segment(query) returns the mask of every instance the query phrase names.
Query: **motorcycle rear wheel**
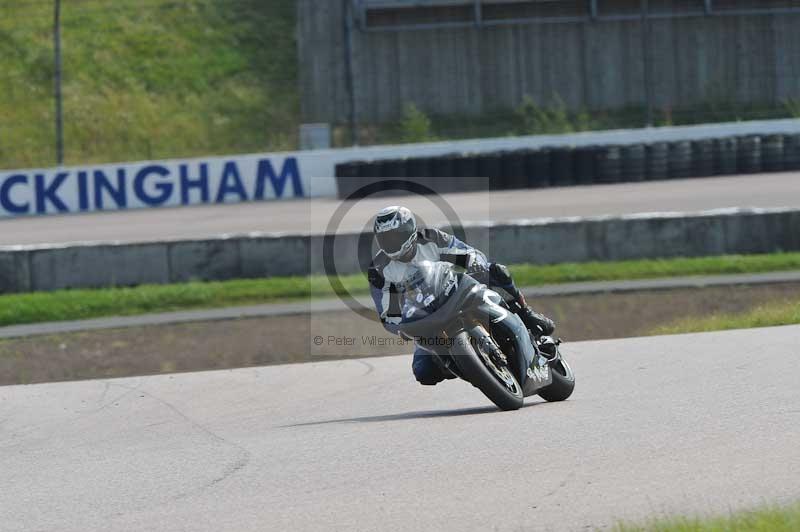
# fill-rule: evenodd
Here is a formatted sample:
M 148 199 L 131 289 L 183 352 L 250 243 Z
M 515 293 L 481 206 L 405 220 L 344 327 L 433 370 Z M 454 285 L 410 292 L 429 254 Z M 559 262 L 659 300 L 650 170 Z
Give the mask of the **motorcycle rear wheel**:
M 476 387 L 500 409 L 506 411 L 520 409 L 523 405 L 523 394 L 521 385 L 506 366 L 499 367 L 493 363 L 486 353 L 482 353 L 470 340 L 470 336 L 466 331 L 457 337 L 452 350 L 453 357 L 464 378 Z

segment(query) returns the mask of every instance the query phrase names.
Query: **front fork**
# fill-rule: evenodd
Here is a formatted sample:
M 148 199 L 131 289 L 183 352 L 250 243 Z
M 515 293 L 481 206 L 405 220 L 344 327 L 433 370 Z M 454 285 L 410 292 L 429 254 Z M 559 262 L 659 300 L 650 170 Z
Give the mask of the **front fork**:
M 551 361 L 555 359 L 559 356 L 559 347 L 563 341 L 559 338 L 555 339 L 548 336 L 541 336 L 537 342 L 537 348 L 541 354 Z

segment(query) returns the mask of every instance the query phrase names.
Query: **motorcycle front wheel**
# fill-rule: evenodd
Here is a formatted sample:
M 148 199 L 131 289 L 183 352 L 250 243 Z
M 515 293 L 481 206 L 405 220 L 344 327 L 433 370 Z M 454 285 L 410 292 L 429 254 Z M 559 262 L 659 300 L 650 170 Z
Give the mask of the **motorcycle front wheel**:
M 549 402 L 556 402 L 563 401 L 570 397 L 573 392 L 575 385 L 575 376 L 569 364 L 560 355 L 549 362 L 552 376 L 552 383 L 537 393 L 538 395 Z
M 506 411 L 520 409 L 523 404 L 523 394 L 521 386 L 508 367 L 495 364 L 484 350 L 480 348 L 481 342 L 472 342 L 469 333 L 463 331 L 455 340 L 451 353 L 459 369 L 466 380 L 476 387 L 499 408 Z

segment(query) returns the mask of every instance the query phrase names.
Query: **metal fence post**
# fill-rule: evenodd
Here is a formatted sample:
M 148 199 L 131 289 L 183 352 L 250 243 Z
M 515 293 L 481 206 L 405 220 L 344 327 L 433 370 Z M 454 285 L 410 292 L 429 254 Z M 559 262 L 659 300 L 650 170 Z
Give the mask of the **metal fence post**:
M 648 0 L 641 0 L 640 6 L 641 10 L 641 33 L 642 45 L 643 67 L 644 93 L 645 101 L 645 119 L 647 128 L 653 126 L 653 106 L 652 83 L 652 64 L 651 43 L 649 21 L 649 4 Z
M 53 32 L 54 46 L 54 62 L 55 66 L 54 79 L 55 115 L 56 143 L 56 157 L 58 166 L 63 165 L 64 159 L 63 120 L 62 74 L 61 32 L 61 0 L 55 0 L 54 7 L 54 28 Z
M 351 143 L 355 146 L 359 145 L 360 141 L 360 136 L 358 128 L 357 101 L 355 93 L 355 75 L 353 53 L 354 45 L 353 38 L 354 26 L 353 28 L 354 16 L 352 0 L 343 0 L 343 18 L 345 42 L 345 58 L 346 80 L 346 87 L 348 95 L 349 111 L 349 122 L 351 137 Z

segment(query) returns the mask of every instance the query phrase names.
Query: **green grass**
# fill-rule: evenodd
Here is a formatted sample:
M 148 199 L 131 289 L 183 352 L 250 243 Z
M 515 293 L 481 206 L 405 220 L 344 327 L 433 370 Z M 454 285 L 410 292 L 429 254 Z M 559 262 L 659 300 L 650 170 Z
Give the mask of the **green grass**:
M 642 107 L 630 107 L 601 110 L 568 110 L 557 100 L 548 105 L 532 107 L 523 103 L 516 109 L 498 110 L 477 115 L 463 114 L 423 114 L 416 120 L 429 122 L 425 135 L 409 135 L 408 116 L 402 116 L 394 121 L 381 124 L 364 124 L 360 129 L 360 141 L 364 144 L 390 144 L 436 140 L 452 140 L 526 135 L 557 134 L 617 129 L 640 128 L 646 124 L 646 110 Z M 656 127 L 788 118 L 800 116 L 800 100 L 789 100 L 779 104 L 764 102 L 743 103 L 709 98 L 705 103 L 685 107 L 654 110 L 653 123 Z M 334 142 L 338 145 L 347 145 L 350 137 L 346 128 L 341 126 L 335 130 Z
M 0 326 L 7 325 L 83 319 L 108 316 L 125 316 L 182 310 L 292 301 L 335 295 L 324 276 L 312 277 L 279 277 L 275 278 L 202 283 L 198 282 L 164 285 L 146 285 L 130 288 L 115 288 L 91 290 L 67 290 L 6 295 L 0 296 Z M 357 275 L 342 278 L 344 288 L 353 293 L 366 293 L 366 281 Z
M 63 78 L 66 164 L 77 164 L 285 150 L 297 148 L 297 126 L 301 122 L 297 57 L 295 0 L 117 0 L 113 2 L 85 0 L 62 3 Z M 45 167 L 55 165 L 55 149 L 53 87 L 52 1 L 9 0 L 0 2 L 0 168 Z M 555 94 L 551 100 L 514 109 L 499 109 L 479 115 L 459 114 L 401 115 L 389 123 L 360 125 L 362 144 L 403 142 L 437 138 L 441 140 L 565 132 L 643 126 L 646 117 L 641 107 L 567 112 Z M 798 102 L 738 104 L 724 87 L 708 92 L 707 103 L 689 108 L 656 110 L 655 125 L 678 124 L 797 116 Z M 334 123 L 334 144 L 350 144 L 346 126 Z
M 736 512 L 728 516 L 705 518 L 676 518 L 654 521 L 648 524 L 643 525 L 621 524 L 614 528 L 615 532 L 795 532 L 800 530 L 800 503 L 785 508 L 769 507 L 752 511 Z
M 275 150 L 294 148 L 296 127 L 299 120 L 294 0 L 164 0 L 100 2 L 91 0 L 63 3 L 64 105 L 66 163 L 102 162 Z M 54 165 L 54 132 L 52 25 L 52 2 L 11 1 L 0 4 L 0 168 L 40 167 Z
M 548 266 L 520 265 L 510 267 L 519 286 L 529 286 L 587 281 L 639 279 L 697 275 L 751 273 L 800 269 L 800 253 L 778 253 L 757 255 L 728 255 L 708 257 L 604 262 L 567 263 Z
M 68 290 L 22 294 L 9 294 L 0 296 L 0 326 L 117 316 L 276 302 L 333 296 L 334 292 L 324 276 L 306 277 L 281 277 L 262 279 L 166 285 L 149 285 L 130 288 L 115 288 L 92 290 Z M 800 252 L 763 255 L 729 256 L 595 263 L 572 263 L 546 266 L 524 265 L 510 266 L 519 286 L 530 286 L 585 281 L 635 279 L 711 274 L 749 273 L 800 269 Z M 363 275 L 351 275 L 341 278 L 344 289 L 353 294 L 366 294 L 369 288 Z
M 651 334 L 677 334 L 697 332 L 706 332 L 727 330 L 800 324 L 800 300 L 796 301 L 781 301 L 764 304 L 744 313 L 726 314 L 717 314 L 702 318 L 683 319 L 672 323 L 654 328 Z

